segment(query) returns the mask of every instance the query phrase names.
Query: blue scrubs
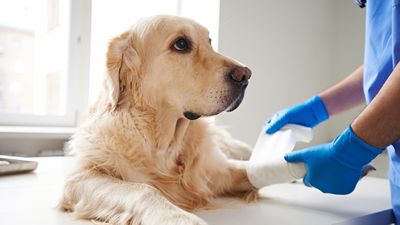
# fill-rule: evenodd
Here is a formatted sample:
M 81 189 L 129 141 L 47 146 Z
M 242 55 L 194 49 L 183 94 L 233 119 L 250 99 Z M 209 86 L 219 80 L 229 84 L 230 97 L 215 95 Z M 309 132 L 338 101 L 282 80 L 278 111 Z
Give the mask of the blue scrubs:
M 370 103 L 379 91 L 398 63 L 400 59 L 400 0 L 367 0 L 366 27 L 365 45 L 364 68 L 364 91 L 367 103 Z M 400 140 L 398 140 L 387 148 L 390 158 L 390 165 L 389 172 L 393 210 L 397 220 L 396 224 L 400 224 Z

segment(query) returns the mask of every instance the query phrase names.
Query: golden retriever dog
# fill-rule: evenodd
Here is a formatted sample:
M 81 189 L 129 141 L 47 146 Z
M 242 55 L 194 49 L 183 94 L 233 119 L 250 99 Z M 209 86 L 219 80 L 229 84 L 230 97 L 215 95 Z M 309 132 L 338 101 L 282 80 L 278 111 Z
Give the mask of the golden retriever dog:
M 251 73 L 248 68 L 236 61 L 213 51 L 208 31 L 193 20 L 172 16 L 155 16 L 140 21 L 129 30 L 112 40 L 109 44 L 107 56 L 107 73 L 102 93 L 90 111 L 88 118 L 84 121 L 70 141 L 70 148 L 79 156 L 77 166 L 67 179 L 60 207 L 63 211 L 72 212 L 76 217 L 111 224 L 160 225 L 194 225 L 207 224 L 203 220 L 191 213 L 196 210 L 212 207 L 211 199 L 220 196 L 238 197 L 250 202 L 257 198 L 257 189 L 250 184 L 245 169 L 251 150 L 247 145 L 234 139 L 225 131 L 203 117 L 216 115 L 224 111 L 233 111 L 242 101 Z

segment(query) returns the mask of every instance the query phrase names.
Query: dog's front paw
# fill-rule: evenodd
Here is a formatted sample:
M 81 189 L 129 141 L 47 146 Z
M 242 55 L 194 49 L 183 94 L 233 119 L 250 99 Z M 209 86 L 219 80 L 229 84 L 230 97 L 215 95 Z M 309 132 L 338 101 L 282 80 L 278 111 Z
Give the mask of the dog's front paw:
M 250 157 L 252 153 L 252 150 L 250 146 L 245 143 L 238 140 L 231 140 L 231 141 L 222 145 L 222 149 L 221 149 L 226 156 L 231 159 L 242 160 L 249 160 Z
M 170 217 L 166 218 L 163 224 L 168 225 L 207 225 L 207 223 L 200 218 L 195 215 L 188 213 L 182 213 L 184 214 L 179 214 L 171 215 Z

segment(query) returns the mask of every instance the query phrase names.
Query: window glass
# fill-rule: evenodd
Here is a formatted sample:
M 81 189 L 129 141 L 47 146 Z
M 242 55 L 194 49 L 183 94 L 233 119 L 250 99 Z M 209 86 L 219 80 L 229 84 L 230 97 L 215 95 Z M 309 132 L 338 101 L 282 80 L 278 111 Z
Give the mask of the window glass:
M 9 0 L 11 1 L 0 1 L 0 114 L 58 115 L 63 115 L 66 110 L 66 96 L 67 84 L 66 80 L 68 52 L 68 41 L 69 1 L 55 0 Z

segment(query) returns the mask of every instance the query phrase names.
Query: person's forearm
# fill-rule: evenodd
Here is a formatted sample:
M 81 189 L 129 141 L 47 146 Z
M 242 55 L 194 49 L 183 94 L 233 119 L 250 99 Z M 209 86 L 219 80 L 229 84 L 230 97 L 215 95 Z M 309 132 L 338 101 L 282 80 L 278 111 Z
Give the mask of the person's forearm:
M 358 117 L 354 121 L 351 126 L 353 130 L 362 140 L 371 145 L 383 149 L 400 138 L 400 66 L 398 63 L 397 66 L 374 99 Z
M 359 105 L 364 102 L 363 83 L 363 66 L 360 66 L 346 78 L 334 86 L 326 90 L 319 94 L 324 103 L 330 117 L 334 115 L 352 108 Z

